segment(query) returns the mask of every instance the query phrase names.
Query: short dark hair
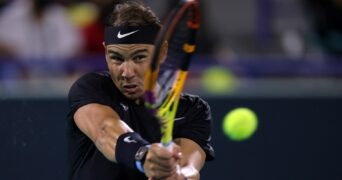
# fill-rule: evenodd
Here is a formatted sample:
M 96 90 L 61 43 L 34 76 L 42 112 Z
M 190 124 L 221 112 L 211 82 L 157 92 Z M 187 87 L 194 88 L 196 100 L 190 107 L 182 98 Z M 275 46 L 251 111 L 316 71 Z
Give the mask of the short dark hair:
M 134 1 L 126 1 L 128 2 L 123 2 L 115 5 L 113 12 L 110 14 L 108 19 L 107 26 L 112 26 L 116 27 L 121 26 L 137 26 L 152 25 L 156 25 L 160 27 L 161 27 L 161 24 L 159 19 L 151 9 L 140 2 Z

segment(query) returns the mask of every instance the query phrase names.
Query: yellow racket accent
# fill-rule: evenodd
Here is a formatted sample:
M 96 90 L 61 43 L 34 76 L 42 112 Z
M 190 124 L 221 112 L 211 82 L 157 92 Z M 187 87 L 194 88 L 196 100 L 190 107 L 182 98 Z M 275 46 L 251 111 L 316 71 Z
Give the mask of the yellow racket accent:
M 158 73 L 158 71 L 157 70 L 151 71 L 153 70 L 148 70 L 145 74 L 144 83 L 144 88 L 145 86 L 146 90 L 153 91 L 154 88 L 156 84 Z
M 168 95 L 161 106 L 160 106 L 158 110 L 157 115 L 161 121 L 161 132 L 162 134 L 161 143 L 166 146 L 169 145 L 172 140 L 172 136 L 173 128 L 174 121 L 177 110 L 180 95 L 182 91 L 186 78 L 188 72 L 186 71 L 178 71 L 176 75 L 176 79 L 173 84 L 171 89 Z

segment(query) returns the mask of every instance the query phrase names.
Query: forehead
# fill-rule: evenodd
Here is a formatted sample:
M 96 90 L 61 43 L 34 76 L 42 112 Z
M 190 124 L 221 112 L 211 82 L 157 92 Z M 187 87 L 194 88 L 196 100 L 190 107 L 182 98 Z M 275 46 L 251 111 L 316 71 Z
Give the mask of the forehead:
M 128 53 L 132 52 L 132 53 L 136 51 L 145 50 L 148 52 L 152 52 L 154 49 L 154 45 L 148 44 L 116 44 L 112 45 L 108 45 L 107 44 L 106 49 L 109 50 L 122 53 Z

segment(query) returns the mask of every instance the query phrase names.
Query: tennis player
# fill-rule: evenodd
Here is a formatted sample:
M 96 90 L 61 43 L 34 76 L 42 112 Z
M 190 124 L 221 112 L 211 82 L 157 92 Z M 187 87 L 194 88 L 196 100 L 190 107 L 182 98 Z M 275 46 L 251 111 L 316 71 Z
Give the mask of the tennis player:
M 109 24 L 106 28 L 104 44 L 106 61 L 109 71 L 85 74 L 72 85 L 69 93 L 70 111 L 68 115 L 70 130 L 68 135 L 70 160 L 69 179 L 76 180 L 113 180 L 166 179 L 170 180 L 177 179 L 199 179 L 201 169 L 206 161 L 214 159 L 214 152 L 210 144 L 211 125 L 212 119 L 210 109 L 207 103 L 197 96 L 188 94 L 182 94 L 175 121 L 173 135 L 174 140 L 170 150 L 159 144 L 161 136 L 158 121 L 149 113 L 141 103 L 141 99 L 144 93 L 144 74 L 148 67 L 154 48 L 154 41 L 161 26 L 160 22 L 154 13 L 147 7 L 141 4 L 132 2 L 127 2 L 116 5 L 109 19 Z M 161 59 L 165 58 L 167 50 L 167 43 L 163 48 L 165 55 Z

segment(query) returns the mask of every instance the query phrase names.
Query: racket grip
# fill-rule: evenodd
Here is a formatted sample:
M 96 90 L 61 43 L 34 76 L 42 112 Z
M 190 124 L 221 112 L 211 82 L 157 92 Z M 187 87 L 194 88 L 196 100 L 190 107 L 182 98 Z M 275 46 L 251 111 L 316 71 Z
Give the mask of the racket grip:
M 172 150 L 173 146 L 173 144 L 171 140 L 170 142 L 164 143 L 166 142 L 162 142 L 162 145 L 168 149 L 170 152 Z

